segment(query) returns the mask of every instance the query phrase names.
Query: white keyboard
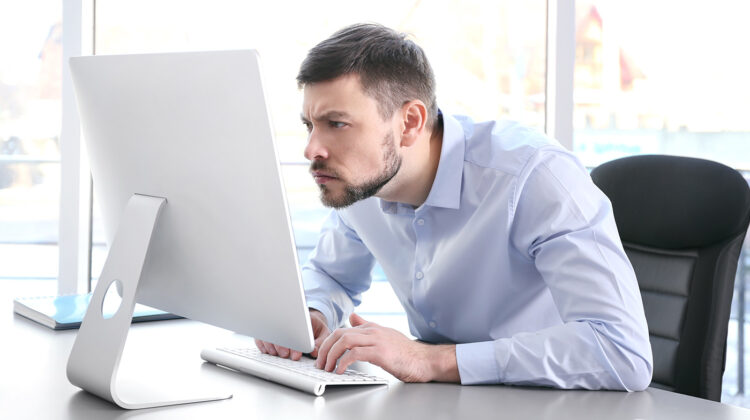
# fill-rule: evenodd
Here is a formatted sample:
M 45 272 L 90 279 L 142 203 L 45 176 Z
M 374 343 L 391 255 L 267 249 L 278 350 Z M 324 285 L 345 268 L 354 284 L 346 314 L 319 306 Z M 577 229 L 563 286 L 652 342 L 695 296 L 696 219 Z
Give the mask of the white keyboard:
M 233 369 L 301 390 L 316 395 L 322 395 L 328 385 L 364 385 L 387 384 L 388 380 L 354 370 L 348 368 L 342 375 L 318 369 L 314 365 L 315 360 L 304 356 L 299 361 L 295 361 L 261 353 L 257 348 L 210 348 L 202 350 L 201 357 L 206 361 Z

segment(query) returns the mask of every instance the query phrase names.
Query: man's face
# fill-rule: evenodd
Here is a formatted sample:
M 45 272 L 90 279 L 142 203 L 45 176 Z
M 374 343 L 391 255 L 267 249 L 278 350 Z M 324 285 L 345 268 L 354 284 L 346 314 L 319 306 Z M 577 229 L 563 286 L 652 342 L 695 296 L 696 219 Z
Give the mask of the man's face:
M 323 204 L 330 207 L 342 208 L 374 195 L 395 176 L 401 166 L 401 158 L 398 152 L 394 134 L 396 130 L 393 119 L 384 121 L 378 110 L 377 100 L 365 94 L 356 75 L 345 75 L 333 80 L 305 85 L 302 118 L 308 129 L 309 135 L 304 157 L 311 161 L 310 171 L 319 187 Z

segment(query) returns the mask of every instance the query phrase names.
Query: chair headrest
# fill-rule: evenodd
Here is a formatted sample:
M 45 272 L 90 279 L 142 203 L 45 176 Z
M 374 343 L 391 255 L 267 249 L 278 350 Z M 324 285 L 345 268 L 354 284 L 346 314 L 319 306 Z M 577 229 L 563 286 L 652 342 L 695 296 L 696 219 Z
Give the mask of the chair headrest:
M 591 172 L 592 181 L 610 198 L 619 232 L 623 241 L 659 248 L 672 249 L 697 248 L 716 243 L 745 231 L 750 220 L 750 189 L 747 182 L 739 172 L 725 165 L 704 159 L 659 155 L 644 155 L 618 159 L 602 164 Z

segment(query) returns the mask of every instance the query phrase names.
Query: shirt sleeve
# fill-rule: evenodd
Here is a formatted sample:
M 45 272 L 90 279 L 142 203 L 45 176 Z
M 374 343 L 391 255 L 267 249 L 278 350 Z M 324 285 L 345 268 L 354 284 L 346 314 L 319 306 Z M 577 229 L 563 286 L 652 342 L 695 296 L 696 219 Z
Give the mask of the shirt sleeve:
M 308 307 L 318 310 L 323 313 L 331 330 L 340 327 L 361 301 L 361 294 L 370 288 L 371 274 L 375 261 L 373 256 L 353 229 L 346 225 L 338 212 L 333 210 L 324 223 L 316 246 L 309 259 L 302 267 L 302 276 Z
M 512 250 L 533 263 L 548 287 L 563 323 L 543 330 L 520 333 L 511 337 L 480 343 L 459 344 L 456 351 L 460 376 L 463 384 L 496 383 L 550 386 L 564 388 L 643 390 L 650 384 L 652 373 L 652 355 L 642 301 L 634 272 L 620 242 L 610 202 L 592 182 L 587 172 L 575 158 L 562 151 L 539 150 L 531 159 L 517 181 L 510 241 Z

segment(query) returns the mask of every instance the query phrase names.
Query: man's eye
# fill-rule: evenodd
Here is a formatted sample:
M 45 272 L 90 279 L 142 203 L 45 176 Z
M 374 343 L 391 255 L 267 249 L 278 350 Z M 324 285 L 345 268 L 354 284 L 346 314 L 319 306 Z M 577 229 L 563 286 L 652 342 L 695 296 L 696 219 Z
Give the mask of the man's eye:
M 329 121 L 329 125 L 333 128 L 342 128 L 347 125 L 346 124 L 346 123 L 335 121 Z
M 303 124 L 308 132 L 310 132 L 312 129 L 312 124 L 309 122 L 303 122 Z

